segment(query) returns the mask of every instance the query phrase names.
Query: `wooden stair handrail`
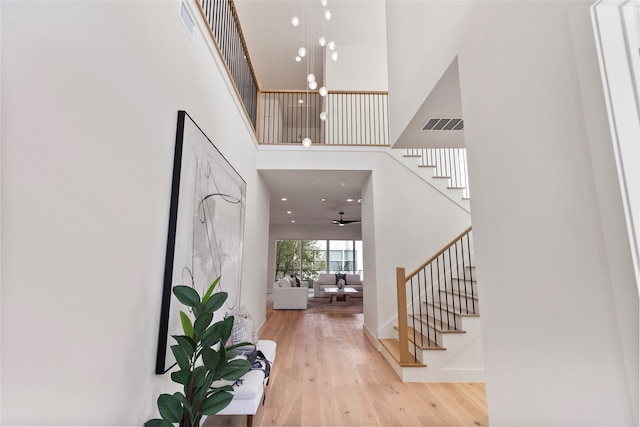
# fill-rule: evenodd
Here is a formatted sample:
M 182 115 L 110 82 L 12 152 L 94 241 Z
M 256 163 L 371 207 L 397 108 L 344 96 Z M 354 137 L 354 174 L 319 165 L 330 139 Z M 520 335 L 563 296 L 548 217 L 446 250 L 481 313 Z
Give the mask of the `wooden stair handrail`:
M 468 233 L 472 230 L 472 226 L 470 226 L 457 236 L 441 250 L 421 265 L 415 270 L 405 278 L 405 283 L 421 271 L 428 265 L 441 255 Z

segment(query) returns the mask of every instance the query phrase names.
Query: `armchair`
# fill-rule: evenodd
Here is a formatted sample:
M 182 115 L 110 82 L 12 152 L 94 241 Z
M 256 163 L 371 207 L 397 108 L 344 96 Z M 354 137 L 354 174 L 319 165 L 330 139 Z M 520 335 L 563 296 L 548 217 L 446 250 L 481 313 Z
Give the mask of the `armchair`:
M 292 286 L 291 279 L 287 276 L 285 276 L 276 283 L 273 289 L 273 309 L 306 309 L 308 302 L 308 287 L 298 287 Z

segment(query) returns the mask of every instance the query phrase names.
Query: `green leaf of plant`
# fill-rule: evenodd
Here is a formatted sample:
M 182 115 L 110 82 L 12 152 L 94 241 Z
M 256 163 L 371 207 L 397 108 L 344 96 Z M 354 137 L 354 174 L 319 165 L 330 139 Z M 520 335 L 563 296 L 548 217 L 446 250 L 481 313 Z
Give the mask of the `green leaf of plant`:
M 220 331 L 221 336 L 220 337 L 222 342 L 225 343 L 227 342 L 231 334 L 232 328 L 233 328 L 234 318 L 235 317 L 231 316 L 229 317 L 228 317 L 222 321 L 221 332 Z
M 179 384 L 186 385 L 188 385 L 191 377 L 191 370 L 189 369 L 181 369 L 180 371 L 172 372 L 171 375 L 171 379 L 175 382 Z
M 161 419 L 153 419 L 148 421 L 143 425 L 146 427 L 174 427 L 172 423 L 168 421 Z
M 180 285 L 173 288 L 173 293 L 181 303 L 187 306 L 192 307 L 197 307 L 200 303 L 200 298 L 196 290 L 189 286 Z
M 202 347 L 210 347 L 219 341 L 223 341 L 222 338 L 223 334 L 225 331 L 224 321 L 218 321 L 212 325 L 207 328 L 201 337 L 201 343 Z
M 220 353 L 210 348 L 204 348 L 202 352 L 202 358 L 204 366 L 208 369 L 213 370 L 218 369 L 221 361 Z
M 170 347 L 173 354 L 179 366 L 182 370 L 186 369 L 190 369 L 190 357 L 186 353 L 184 349 L 179 345 L 174 345 Z
M 225 385 L 227 386 L 217 387 L 210 387 L 210 391 L 212 391 L 212 393 L 215 393 L 223 391 L 229 391 L 229 392 L 233 391 L 233 387 L 229 385 Z
M 180 422 L 183 415 L 183 409 L 181 404 L 179 400 L 173 396 L 168 394 L 161 394 L 158 399 L 157 403 L 160 414 L 164 420 L 171 422 Z
M 192 338 L 194 337 L 194 333 L 193 326 L 190 319 L 188 315 L 182 311 L 180 311 L 180 316 L 183 329 L 185 335 Z
M 196 319 L 194 326 L 194 332 L 196 336 L 202 336 L 206 329 L 211 323 L 213 319 L 213 313 L 208 313 L 206 312 L 199 315 Z
M 174 393 L 173 397 L 180 401 L 183 406 L 183 411 L 187 411 L 192 417 L 193 415 L 193 409 L 190 404 L 185 395 L 181 394 L 183 393 L 175 392 L 177 393 Z
M 193 383 L 195 388 L 200 389 L 204 384 L 205 377 L 207 370 L 204 366 L 197 366 L 193 371 Z
M 226 392 L 219 392 L 211 395 L 204 401 L 201 411 L 203 415 L 213 415 L 228 406 L 233 398 L 233 394 Z
M 228 296 L 227 292 L 220 291 L 216 293 L 211 296 L 203 306 L 202 312 L 207 312 L 212 313 L 220 309 L 226 300 Z
M 181 335 L 172 336 L 177 342 L 180 347 L 184 350 L 187 355 L 191 358 L 193 355 L 197 346 L 197 345 L 193 339 L 187 336 Z
M 230 361 L 221 369 L 220 376 L 223 379 L 231 381 L 235 381 L 241 377 L 250 370 L 251 366 L 247 360 L 243 359 L 235 359 Z
M 220 276 L 218 276 L 210 286 L 209 288 L 206 292 L 202 299 L 202 303 L 205 304 L 207 304 L 206 303 L 216 287 L 220 280 Z

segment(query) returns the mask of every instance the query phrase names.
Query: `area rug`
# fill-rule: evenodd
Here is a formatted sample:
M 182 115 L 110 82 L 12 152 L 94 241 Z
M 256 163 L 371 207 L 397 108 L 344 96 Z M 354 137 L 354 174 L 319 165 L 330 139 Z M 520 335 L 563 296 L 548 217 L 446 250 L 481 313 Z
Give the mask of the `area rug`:
M 331 304 L 329 297 L 322 298 L 314 297 L 309 297 L 307 310 L 305 310 L 305 313 L 363 313 L 363 298 L 350 298 L 349 306 L 343 303 L 337 303 Z

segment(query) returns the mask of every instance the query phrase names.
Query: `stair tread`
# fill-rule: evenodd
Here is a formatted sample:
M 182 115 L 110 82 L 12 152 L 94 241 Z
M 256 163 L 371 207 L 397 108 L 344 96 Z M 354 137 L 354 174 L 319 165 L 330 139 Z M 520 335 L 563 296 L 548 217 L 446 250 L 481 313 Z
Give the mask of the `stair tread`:
M 466 333 L 466 331 L 454 328 L 444 322 L 441 322 L 433 317 L 425 314 L 420 315 L 415 313 L 412 317 L 432 327 L 437 331 L 444 333 Z
M 398 364 L 402 367 L 427 367 L 422 362 L 416 361 L 409 363 L 400 363 L 400 344 L 398 340 L 393 338 L 383 338 L 378 339 L 388 352 Z
M 455 289 L 451 290 L 452 289 L 441 289 L 438 291 L 443 292 L 444 292 L 455 295 L 456 297 L 469 298 L 476 300 L 478 300 L 479 299 L 477 294 L 475 291 L 473 294 L 470 292 L 461 292 Z
M 474 278 L 466 278 L 452 277 L 453 280 L 463 281 L 470 282 L 477 282 L 477 280 L 474 276 Z
M 423 335 L 419 331 L 415 331 L 416 341 L 420 341 L 420 337 L 422 336 L 422 341 L 426 343 L 421 345 L 414 341 L 414 328 L 408 325 L 408 333 L 409 341 L 414 342 L 420 349 L 425 350 L 446 350 L 446 348 L 440 346 L 434 341 Z M 395 329 L 398 330 L 398 326 L 394 326 Z
M 425 302 L 423 300 L 423 304 L 428 304 L 428 305 L 436 307 L 437 310 L 441 308 L 443 312 L 451 313 L 457 315 L 461 317 L 479 317 L 479 313 L 470 313 L 462 312 L 459 307 L 455 307 L 449 304 L 437 305 L 431 301 Z

